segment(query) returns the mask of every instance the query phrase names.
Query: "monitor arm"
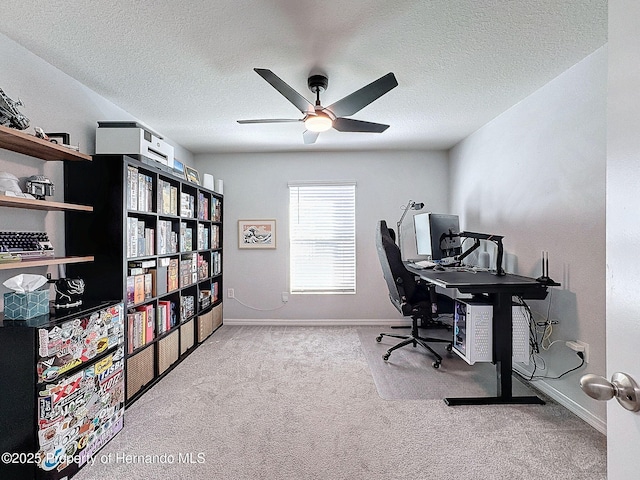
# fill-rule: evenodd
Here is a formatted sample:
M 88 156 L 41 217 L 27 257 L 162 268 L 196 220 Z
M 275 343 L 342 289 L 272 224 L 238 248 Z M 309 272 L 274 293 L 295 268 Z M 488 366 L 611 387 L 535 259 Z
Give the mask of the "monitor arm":
M 473 232 L 463 231 L 456 235 L 462 238 L 470 238 L 474 239 L 474 244 L 467 250 L 460 255 L 456 257 L 456 260 L 461 261 L 474 251 L 480 246 L 480 240 L 487 240 L 492 241 L 497 244 L 498 250 L 496 260 L 496 276 L 502 276 L 506 274 L 502 267 L 503 253 L 503 246 L 502 242 L 503 236 Z

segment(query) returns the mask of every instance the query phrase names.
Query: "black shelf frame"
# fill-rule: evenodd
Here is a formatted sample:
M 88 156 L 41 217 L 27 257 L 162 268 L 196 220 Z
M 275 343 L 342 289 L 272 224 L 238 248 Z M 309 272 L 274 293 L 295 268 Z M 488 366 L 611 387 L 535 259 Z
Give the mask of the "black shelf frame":
M 89 266 L 78 264 L 67 267 L 67 276 L 79 277 L 85 279 L 85 298 L 122 298 L 127 311 L 133 307 L 152 303 L 157 308 L 159 300 L 168 299 L 175 301 L 178 319 L 169 331 L 159 333 L 155 332 L 153 339 L 129 353 L 127 344 L 126 351 L 127 362 L 148 348 L 153 348 L 153 378 L 134 393 L 127 386 L 126 406 L 131 405 L 199 346 L 197 316 L 203 315 L 218 307 L 222 308 L 223 272 L 212 274 L 214 252 L 223 257 L 223 196 L 215 192 L 172 175 L 163 168 L 157 168 L 147 159 L 126 155 L 95 155 L 92 162 L 65 162 L 65 201 L 93 205 L 94 213 L 83 217 L 74 212 L 67 212 L 65 225 L 66 251 L 75 255 L 90 251 L 94 257 L 94 263 Z M 180 258 L 201 253 L 209 263 L 210 276 L 153 297 L 132 305 L 127 305 L 126 279 L 128 272 L 128 262 L 154 259 L 167 258 Z M 158 254 L 158 224 L 159 220 L 171 221 L 174 230 L 182 222 L 187 222 L 193 229 L 193 241 L 191 251 L 181 251 L 179 242 L 177 252 Z M 127 258 L 127 217 L 141 218 L 155 230 L 154 254 Z M 152 177 L 151 211 L 143 211 L 127 208 L 127 169 L 129 165 Z M 195 197 L 195 205 L 193 216 L 185 216 L 163 213 L 159 213 L 157 191 L 159 178 L 178 188 L 178 210 L 180 206 L 180 192 L 186 192 Z M 159 371 L 159 342 L 173 334 L 181 335 L 181 327 L 193 319 L 194 344 L 183 352 L 178 352 L 178 359 L 163 371 Z M 182 292 L 187 290 L 194 296 L 194 315 L 181 320 L 179 302 Z M 217 283 L 217 299 L 204 308 L 200 308 L 199 295 L 200 290 L 213 290 L 213 283 Z M 209 231 L 209 248 L 197 249 L 197 224 L 203 224 Z M 198 192 L 202 192 L 209 203 L 209 219 L 198 219 Z M 220 218 L 214 218 L 213 198 L 221 203 Z M 214 225 L 218 231 L 218 245 L 212 249 Z

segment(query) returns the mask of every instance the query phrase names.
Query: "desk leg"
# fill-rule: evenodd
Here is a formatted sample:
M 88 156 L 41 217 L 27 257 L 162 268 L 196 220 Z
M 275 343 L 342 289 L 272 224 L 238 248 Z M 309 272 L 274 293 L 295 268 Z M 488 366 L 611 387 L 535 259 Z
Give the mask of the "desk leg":
M 494 356 L 496 366 L 497 386 L 497 397 L 444 398 L 445 403 L 450 406 L 463 405 L 519 404 L 537 404 L 542 405 L 546 403 L 536 396 L 513 397 L 512 392 L 512 336 L 513 332 L 512 305 L 512 293 L 496 293 L 491 296 L 493 300 L 493 334 Z

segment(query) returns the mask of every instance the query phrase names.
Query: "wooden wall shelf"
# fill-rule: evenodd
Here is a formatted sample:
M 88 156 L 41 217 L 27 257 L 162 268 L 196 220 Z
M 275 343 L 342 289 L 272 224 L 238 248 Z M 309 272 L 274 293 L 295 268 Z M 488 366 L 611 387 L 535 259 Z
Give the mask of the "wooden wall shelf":
M 17 262 L 0 263 L 0 270 L 18 269 L 63 264 L 91 262 L 95 261 L 93 256 L 73 256 L 71 257 L 46 257 L 41 259 L 31 260 L 24 260 Z
M 91 156 L 36 137 L 21 131 L 0 125 L 0 147 L 9 150 L 48 161 L 60 161 L 64 160 L 77 161 L 92 161 Z
M 80 211 L 93 212 L 93 206 L 77 205 L 75 204 L 58 202 L 17 197 L 5 196 L 0 195 L 0 207 L 10 207 L 36 210 L 55 211 Z

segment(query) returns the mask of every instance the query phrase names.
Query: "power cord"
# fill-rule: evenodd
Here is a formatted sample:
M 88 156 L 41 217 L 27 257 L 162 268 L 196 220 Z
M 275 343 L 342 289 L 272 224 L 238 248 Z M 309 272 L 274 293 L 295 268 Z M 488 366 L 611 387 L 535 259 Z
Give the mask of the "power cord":
M 539 379 L 558 379 L 580 368 L 585 365 L 585 360 L 583 352 L 575 352 L 581 360 L 581 363 L 577 366 L 571 369 L 570 369 L 559 375 L 554 377 L 544 375 L 540 375 L 536 376 L 535 373 L 535 368 L 536 366 L 534 362 L 534 370 L 531 375 L 532 376 L 527 377 L 523 375 L 516 371 L 513 372 L 528 381 Z
M 529 306 L 523 298 L 518 296 L 519 305 L 523 308 L 529 320 L 530 340 L 530 355 L 533 365 L 533 370 L 529 376 L 522 375 L 518 372 L 514 371 L 518 375 L 527 380 L 542 379 L 558 379 L 569 373 L 582 367 L 585 363 L 584 352 L 576 352 L 582 361 L 580 365 L 566 371 L 558 376 L 553 377 L 545 375 L 535 375 L 537 369 L 546 370 L 546 363 L 544 359 L 540 354 L 541 350 L 547 351 L 556 343 L 560 342 L 564 343 L 563 340 L 548 341 L 553 332 L 553 323 L 550 319 L 551 298 L 553 290 L 550 290 L 546 315 L 542 321 L 535 322 L 533 313 Z
M 250 309 L 257 311 L 275 311 L 280 309 L 286 306 L 286 302 L 283 302 L 283 304 L 277 307 L 273 308 L 265 309 L 251 306 L 242 302 L 234 296 L 231 300 L 234 300 L 240 304 Z

